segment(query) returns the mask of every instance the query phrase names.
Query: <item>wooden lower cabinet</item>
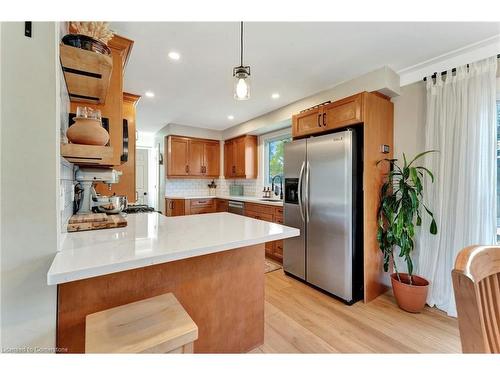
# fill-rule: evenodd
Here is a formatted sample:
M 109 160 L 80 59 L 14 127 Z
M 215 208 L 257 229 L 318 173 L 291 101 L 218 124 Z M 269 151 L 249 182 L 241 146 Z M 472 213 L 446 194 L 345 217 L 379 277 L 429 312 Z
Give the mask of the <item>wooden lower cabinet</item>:
M 261 220 L 283 224 L 283 208 L 263 204 L 245 203 L 245 216 L 246 216 Z M 267 257 L 271 258 L 276 261 L 282 263 L 283 257 L 283 240 L 268 242 L 265 245 L 265 252 Z
M 188 200 L 190 204 L 186 204 L 186 215 L 202 214 L 207 213 L 216 213 L 216 208 L 215 199 L 210 198 L 208 199 L 192 199 Z
M 183 199 L 172 199 L 166 198 L 165 201 L 165 208 L 166 210 L 165 215 L 168 216 L 180 216 L 185 215 L 185 200 Z
M 216 212 L 228 212 L 228 200 L 222 199 L 216 199 Z

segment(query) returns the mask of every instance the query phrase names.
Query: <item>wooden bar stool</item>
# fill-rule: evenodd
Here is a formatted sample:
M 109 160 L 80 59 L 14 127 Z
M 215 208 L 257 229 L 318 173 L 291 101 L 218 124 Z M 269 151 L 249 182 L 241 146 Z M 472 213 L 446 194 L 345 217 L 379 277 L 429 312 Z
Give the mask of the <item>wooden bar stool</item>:
M 198 337 L 198 327 L 172 293 L 168 293 L 154 297 L 102 311 L 87 315 L 86 322 L 85 353 L 193 353 L 193 343 Z
M 459 329 L 463 353 L 500 353 L 500 246 L 472 246 L 464 249 L 457 255 L 454 268 L 452 272 L 452 277 L 458 316 Z

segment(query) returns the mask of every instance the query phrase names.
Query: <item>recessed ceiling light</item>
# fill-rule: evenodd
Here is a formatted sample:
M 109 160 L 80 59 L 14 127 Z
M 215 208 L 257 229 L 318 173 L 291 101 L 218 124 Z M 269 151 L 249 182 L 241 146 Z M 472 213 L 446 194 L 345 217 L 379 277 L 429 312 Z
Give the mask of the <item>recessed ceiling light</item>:
M 271 95 L 272 99 L 276 99 L 280 98 L 280 94 L 278 93 L 274 93 Z
M 180 54 L 178 52 L 172 51 L 170 53 L 169 51 L 168 57 L 173 60 L 179 60 L 180 58 Z
M 147 91 L 146 93 L 145 91 L 145 96 L 151 98 L 152 98 L 156 95 L 151 91 Z
M 234 120 L 234 116 L 233 115 L 229 115 L 227 116 L 228 120 Z

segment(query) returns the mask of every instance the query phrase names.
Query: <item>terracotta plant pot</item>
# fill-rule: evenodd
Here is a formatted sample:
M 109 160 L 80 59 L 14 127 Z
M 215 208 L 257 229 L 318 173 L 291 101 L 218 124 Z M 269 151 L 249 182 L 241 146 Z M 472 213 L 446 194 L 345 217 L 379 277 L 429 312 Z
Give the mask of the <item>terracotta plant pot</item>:
M 399 307 L 407 312 L 418 313 L 422 311 L 425 306 L 428 290 L 429 282 L 425 279 L 419 276 L 413 275 L 412 278 L 412 283 L 410 286 L 408 274 L 399 272 L 400 282 L 396 273 L 391 274 L 391 281 L 395 298 Z
M 71 143 L 89 145 L 94 145 L 103 146 L 107 144 L 109 140 L 109 135 L 107 131 L 102 127 L 101 123 L 98 119 L 82 118 L 75 118 L 75 123 L 69 127 L 66 133 L 68 139 Z

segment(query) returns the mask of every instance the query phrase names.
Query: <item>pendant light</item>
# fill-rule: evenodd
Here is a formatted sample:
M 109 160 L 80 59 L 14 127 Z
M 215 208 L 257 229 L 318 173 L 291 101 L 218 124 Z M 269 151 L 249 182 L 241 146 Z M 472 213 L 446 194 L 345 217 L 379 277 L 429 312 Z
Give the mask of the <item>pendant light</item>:
M 234 86 L 234 98 L 237 100 L 246 100 L 250 98 L 250 66 L 243 66 L 243 22 L 241 22 L 240 27 L 240 66 L 235 67 L 233 68 Z

